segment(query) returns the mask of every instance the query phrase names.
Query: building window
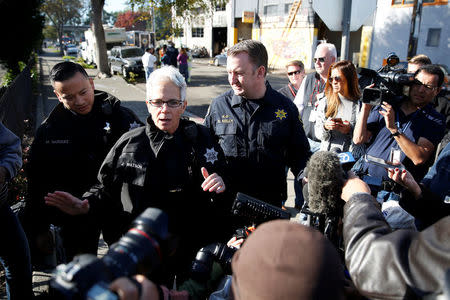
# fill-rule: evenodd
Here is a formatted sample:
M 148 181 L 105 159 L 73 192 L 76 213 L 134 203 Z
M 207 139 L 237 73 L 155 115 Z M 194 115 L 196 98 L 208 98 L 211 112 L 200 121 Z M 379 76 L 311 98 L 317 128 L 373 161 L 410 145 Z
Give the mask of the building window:
M 192 37 L 204 37 L 204 28 L 192 28 Z
M 216 11 L 225 11 L 226 9 L 226 3 L 221 3 L 223 4 L 216 4 L 215 12 Z
M 292 7 L 293 3 L 285 3 L 284 6 L 284 11 L 285 15 L 288 15 Z M 300 8 L 297 12 L 297 15 L 300 11 Z
M 392 5 L 399 6 L 413 6 L 414 2 L 414 0 L 392 0 Z M 423 0 L 422 2 L 424 6 L 431 5 L 443 5 L 448 3 L 448 0 Z
M 278 5 L 276 4 L 272 5 L 268 5 L 264 6 L 264 15 L 267 16 L 274 16 L 278 15 Z
M 441 30 L 440 28 L 429 28 L 427 38 L 426 46 L 431 47 L 439 47 L 440 36 Z
M 289 14 L 290 10 L 292 7 L 292 3 L 286 3 L 284 6 L 284 12 L 285 14 Z

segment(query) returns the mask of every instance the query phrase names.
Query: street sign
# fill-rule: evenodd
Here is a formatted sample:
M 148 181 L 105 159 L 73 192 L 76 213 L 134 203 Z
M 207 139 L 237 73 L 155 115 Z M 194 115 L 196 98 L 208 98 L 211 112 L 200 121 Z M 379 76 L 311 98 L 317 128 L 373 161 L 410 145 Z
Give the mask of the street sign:
M 242 23 L 252 23 L 254 22 L 255 12 L 253 11 L 243 11 L 242 14 Z
M 344 0 L 313 0 L 313 8 L 315 11 L 324 22 L 331 31 L 342 31 L 342 23 L 344 8 Z M 376 7 L 377 0 L 352 0 L 351 12 L 350 31 L 357 31 L 366 20 L 374 11 Z

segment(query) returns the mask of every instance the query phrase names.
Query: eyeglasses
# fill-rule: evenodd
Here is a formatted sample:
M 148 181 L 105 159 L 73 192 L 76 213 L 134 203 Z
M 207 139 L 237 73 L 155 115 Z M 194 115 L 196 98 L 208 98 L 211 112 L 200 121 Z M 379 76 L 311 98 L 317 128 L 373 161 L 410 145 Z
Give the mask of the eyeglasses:
M 416 79 L 414 79 L 413 84 L 414 85 L 418 87 L 424 86 L 423 87 L 428 91 L 434 91 L 438 89 L 438 87 L 425 84 L 420 81 Z
M 326 57 L 320 57 L 318 58 L 313 58 L 314 62 L 317 63 L 317 61 L 318 61 L 322 63 L 326 60 Z
M 149 100 L 150 105 L 160 108 L 165 104 L 169 107 L 172 108 L 176 108 L 180 106 L 183 102 L 184 101 L 173 99 L 165 101 L 158 99 L 154 99 L 156 100 Z
M 301 74 L 303 72 L 300 70 L 296 70 L 298 71 L 289 72 L 287 73 L 288 75 L 289 76 Z
M 332 81 L 341 82 L 342 80 L 342 78 L 340 76 L 336 76 L 334 77 L 330 77 L 329 80 L 332 84 L 334 82 Z

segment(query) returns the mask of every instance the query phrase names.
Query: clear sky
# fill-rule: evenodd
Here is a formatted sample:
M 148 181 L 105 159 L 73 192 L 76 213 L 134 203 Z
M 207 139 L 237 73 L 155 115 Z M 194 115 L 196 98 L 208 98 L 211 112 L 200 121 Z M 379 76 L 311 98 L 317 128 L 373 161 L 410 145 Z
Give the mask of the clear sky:
M 104 9 L 108 12 L 114 12 L 126 10 L 128 7 L 126 4 L 126 0 L 105 0 L 105 2 Z

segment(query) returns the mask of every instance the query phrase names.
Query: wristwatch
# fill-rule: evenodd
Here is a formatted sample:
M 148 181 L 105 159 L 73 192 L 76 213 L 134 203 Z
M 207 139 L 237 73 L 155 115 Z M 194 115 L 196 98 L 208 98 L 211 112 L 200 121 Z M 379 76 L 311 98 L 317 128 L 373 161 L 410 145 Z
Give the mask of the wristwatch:
M 394 137 L 398 136 L 403 133 L 401 130 L 402 129 L 397 129 L 397 131 L 393 133 L 391 133 L 391 137 Z

